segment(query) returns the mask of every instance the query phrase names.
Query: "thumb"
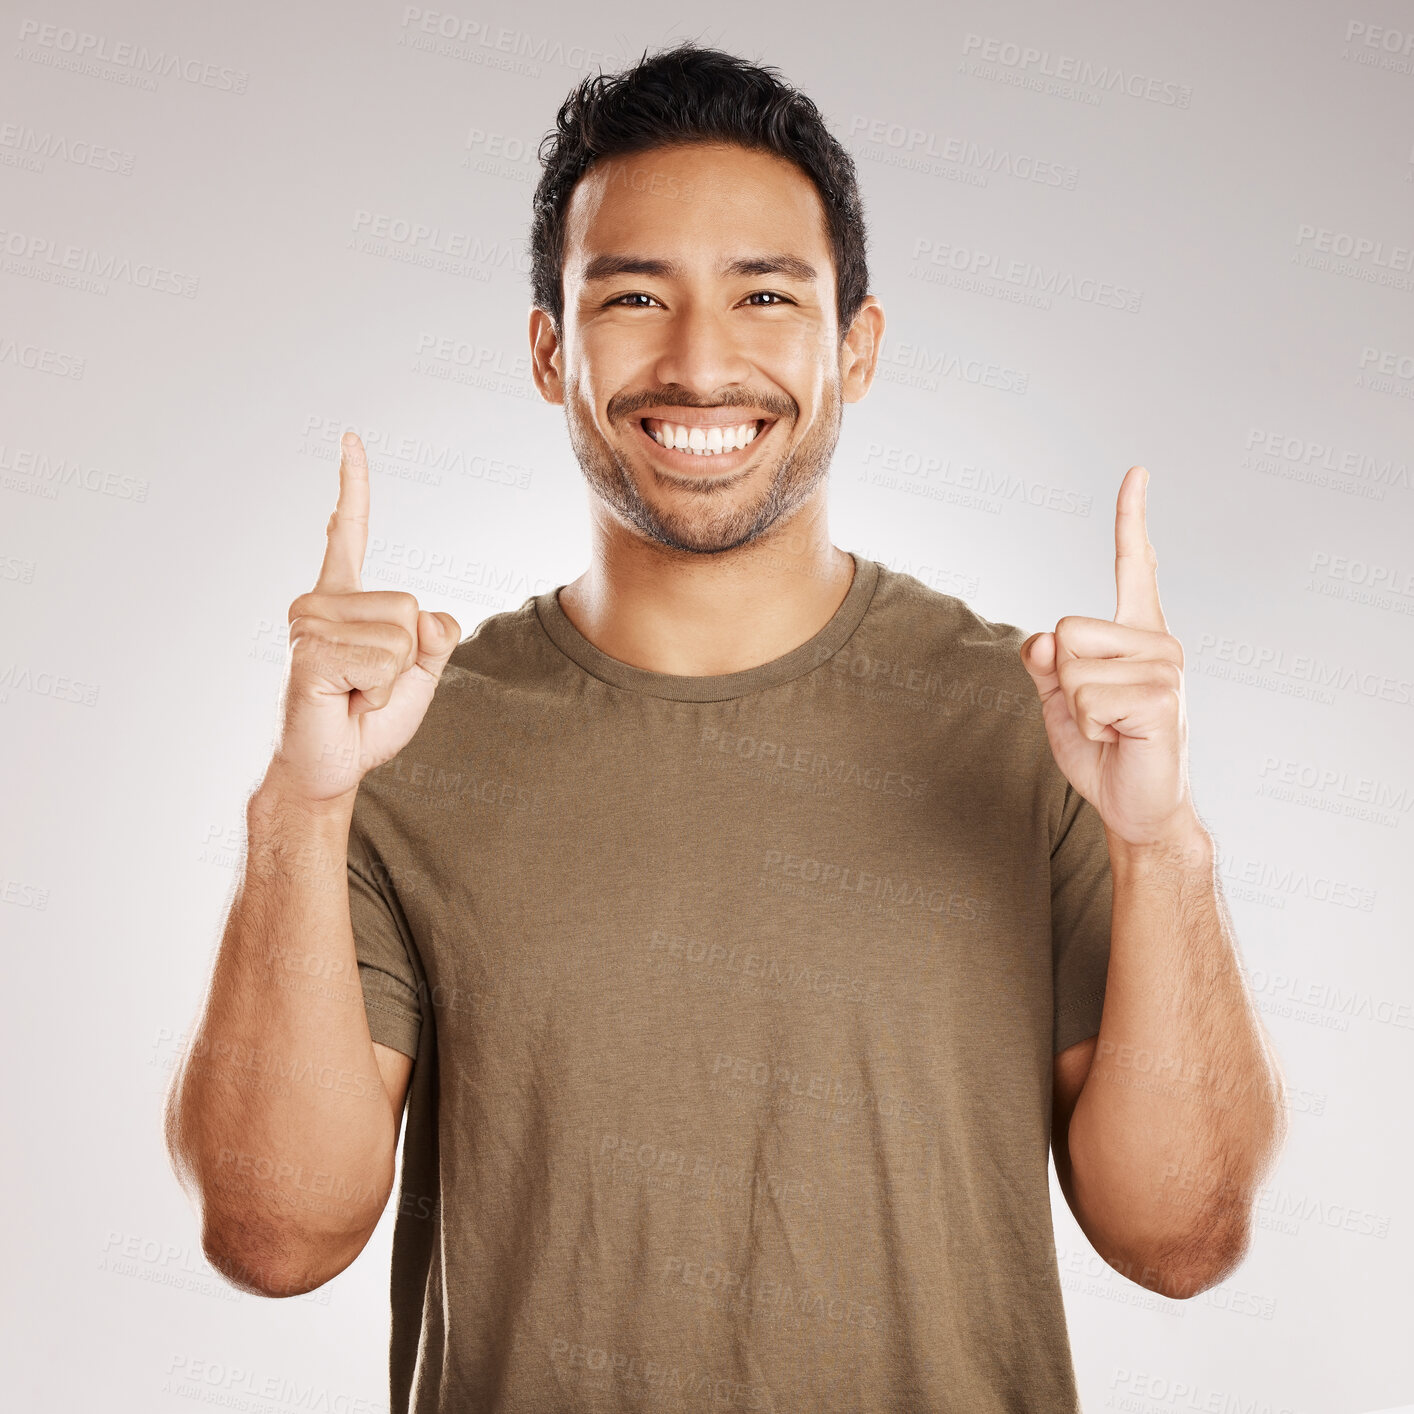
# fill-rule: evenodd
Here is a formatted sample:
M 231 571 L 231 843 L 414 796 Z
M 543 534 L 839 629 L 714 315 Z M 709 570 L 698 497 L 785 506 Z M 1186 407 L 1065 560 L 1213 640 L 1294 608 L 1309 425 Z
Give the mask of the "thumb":
M 451 654 L 458 645 L 461 637 L 459 623 L 449 614 L 420 611 L 418 615 L 418 651 L 417 664 L 438 680 Z
M 1023 664 L 1030 675 L 1037 680 L 1047 678 L 1054 672 L 1056 652 L 1054 632 L 1040 632 L 1032 635 L 1023 642 L 1020 648 L 1020 654 Z

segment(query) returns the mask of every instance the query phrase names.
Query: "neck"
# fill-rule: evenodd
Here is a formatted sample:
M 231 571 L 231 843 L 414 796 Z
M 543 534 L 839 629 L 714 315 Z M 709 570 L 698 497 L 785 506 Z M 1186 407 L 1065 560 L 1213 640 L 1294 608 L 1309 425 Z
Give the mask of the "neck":
M 830 544 L 822 498 L 808 503 L 789 521 L 746 545 L 714 555 L 673 550 L 631 532 L 611 516 L 594 514 L 594 545 L 590 569 L 560 591 L 559 604 L 577 631 L 608 656 L 645 670 L 683 676 L 718 675 L 745 670 L 776 659 L 810 639 L 833 617 L 849 591 L 855 569 L 850 554 Z

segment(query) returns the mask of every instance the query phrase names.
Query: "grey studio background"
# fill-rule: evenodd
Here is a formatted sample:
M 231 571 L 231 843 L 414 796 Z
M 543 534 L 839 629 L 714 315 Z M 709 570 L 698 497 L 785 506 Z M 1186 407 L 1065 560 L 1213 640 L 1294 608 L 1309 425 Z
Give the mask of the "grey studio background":
M 1291 1138 L 1261 1201 L 1252 1254 L 1226 1283 L 1186 1303 L 1159 1298 L 1108 1269 L 1077 1229 L 1053 1180 L 1056 1243 L 1085 1410 L 1355 1413 L 1414 1402 L 1408 1340 L 1414 1246 L 1409 1088 L 1414 1068 L 1414 748 L 1414 13 L 1406 3 L 994 4 L 822 6 L 501 3 L 184 5 L 6 3 L 0 27 L 0 580 L 5 604 L 0 693 L 8 788 L 0 884 L 9 1006 L 6 1366 L 15 1409 L 384 1411 L 393 1199 L 365 1254 L 324 1289 L 284 1302 L 239 1294 L 211 1271 L 160 1142 L 161 1099 L 203 992 L 243 842 L 243 802 L 268 760 L 292 598 L 313 586 L 336 493 L 339 434 L 361 431 L 374 473 L 365 588 L 402 589 L 474 626 L 581 572 L 589 552 L 584 488 L 558 409 L 541 403 L 528 376 L 526 240 L 538 142 L 576 81 L 688 36 L 773 65 L 812 96 L 856 158 L 870 219 L 872 284 L 889 320 L 876 386 L 846 413 L 832 473 L 833 540 L 1032 632 L 1068 613 L 1113 617 L 1113 502 L 1126 467 L 1144 462 L 1165 614 L 1186 648 L 1193 792 L 1209 827 L 1252 986 L 1290 1083 Z

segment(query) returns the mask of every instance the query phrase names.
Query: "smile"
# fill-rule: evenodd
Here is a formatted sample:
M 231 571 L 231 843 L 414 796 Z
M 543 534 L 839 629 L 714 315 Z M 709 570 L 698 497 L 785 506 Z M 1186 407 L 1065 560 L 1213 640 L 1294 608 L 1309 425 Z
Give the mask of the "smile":
M 760 419 L 743 423 L 708 427 L 696 426 L 690 427 L 655 418 L 635 419 L 635 425 L 657 459 L 671 467 L 696 471 L 733 469 L 746 461 L 752 449 L 775 424 L 776 419 Z

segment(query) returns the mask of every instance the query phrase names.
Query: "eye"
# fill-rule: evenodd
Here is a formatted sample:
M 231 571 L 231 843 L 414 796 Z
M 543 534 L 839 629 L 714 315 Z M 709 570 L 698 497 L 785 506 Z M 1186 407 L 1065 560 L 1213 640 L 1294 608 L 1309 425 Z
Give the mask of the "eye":
M 620 296 L 612 298 L 606 302 L 604 307 L 608 307 L 621 304 L 624 300 L 637 299 L 651 299 L 655 298 L 642 292 L 631 292 Z
M 643 292 L 630 292 L 607 300 L 603 307 L 624 306 L 624 301 L 637 300 L 647 300 L 657 303 L 656 298 Z M 771 291 L 759 291 L 747 296 L 747 301 L 762 298 L 769 299 L 775 303 L 758 307 L 777 307 L 777 304 L 786 304 L 793 303 L 788 298 Z M 625 306 L 643 308 L 648 306 L 641 305 Z

